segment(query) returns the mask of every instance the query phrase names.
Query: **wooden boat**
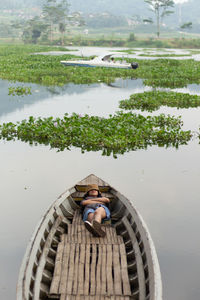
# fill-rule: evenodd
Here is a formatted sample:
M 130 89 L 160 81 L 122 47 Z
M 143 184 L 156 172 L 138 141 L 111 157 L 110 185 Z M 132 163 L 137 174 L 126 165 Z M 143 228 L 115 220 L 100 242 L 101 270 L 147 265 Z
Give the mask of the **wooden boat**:
M 65 192 L 53 203 L 41 220 L 34 233 L 26 251 L 21 267 L 17 287 L 17 300 L 59 299 L 64 300 L 109 300 L 136 300 L 162 300 L 162 288 L 160 270 L 154 245 L 146 225 L 138 212 L 129 200 L 104 181 L 92 174 L 87 177 Z M 92 183 L 98 184 L 102 195 L 110 198 L 111 222 L 103 225 L 106 232 L 106 238 L 93 237 L 85 228 L 80 211 L 80 203 L 88 184 Z
M 61 61 L 61 65 L 62 64 L 66 66 L 70 66 L 87 67 L 102 67 L 111 68 L 130 69 L 136 69 L 138 68 L 138 64 L 134 62 L 132 63 L 128 63 L 119 61 L 115 61 L 109 60 L 112 55 L 113 54 L 108 54 L 110 55 L 105 55 L 97 57 L 91 60 L 79 60 L 73 61 L 74 60 L 65 61 Z

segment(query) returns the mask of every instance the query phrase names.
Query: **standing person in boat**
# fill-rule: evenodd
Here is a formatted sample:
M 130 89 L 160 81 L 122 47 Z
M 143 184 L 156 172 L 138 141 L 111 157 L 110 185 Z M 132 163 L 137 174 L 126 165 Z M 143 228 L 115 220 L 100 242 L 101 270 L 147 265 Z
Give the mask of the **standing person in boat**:
M 90 231 L 94 236 L 104 237 L 106 235 L 105 231 L 101 228 L 101 224 L 103 220 L 109 220 L 110 218 L 110 212 L 108 206 L 108 205 L 110 201 L 108 198 L 102 196 L 99 189 L 98 185 L 94 184 L 91 184 L 87 186 L 86 193 L 84 196 L 84 200 L 81 202 L 81 206 L 84 208 L 83 213 L 83 219 L 85 226 L 89 232 Z

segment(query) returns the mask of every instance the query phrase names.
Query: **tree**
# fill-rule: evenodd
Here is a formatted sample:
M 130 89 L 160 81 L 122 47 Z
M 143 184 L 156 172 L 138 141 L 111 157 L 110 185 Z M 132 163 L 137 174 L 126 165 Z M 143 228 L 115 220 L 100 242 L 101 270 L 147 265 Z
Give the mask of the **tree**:
M 39 17 L 35 17 L 28 21 L 27 22 L 24 26 L 22 38 L 25 43 L 32 43 L 36 44 L 38 40 L 42 33 L 46 31 L 47 27 L 47 25 L 43 23 L 43 22 Z
M 61 34 L 61 44 L 63 47 L 64 43 L 64 34 L 66 30 L 66 23 L 61 23 L 63 22 L 59 23 L 59 30 Z
M 190 29 L 188 30 L 192 29 L 192 22 L 189 22 L 185 23 L 181 26 L 179 27 L 184 30 L 185 29 Z
M 50 28 L 50 39 L 52 43 L 53 37 L 53 26 L 54 24 L 58 24 L 59 25 L 59 27 L 61 33 L 65 32 L 66 25 L 69 8 L 69 5 L 67 0 L 47 0 L 43 7 L 43 12 L 45 20 L 46 18 L 47 23 Z M 59 24 L 63 24 L 61 25 L 60 25 Z
M 162 19 L 166 16 L 167 16 L 174 12 L 168 9 L 174 7 L 174 1 L 172 0 L 143 0 L 150 5 L 150 10 L 155 14 L 157 30 L 157 36 L 159 39 L 160 33 L 160 24 Z

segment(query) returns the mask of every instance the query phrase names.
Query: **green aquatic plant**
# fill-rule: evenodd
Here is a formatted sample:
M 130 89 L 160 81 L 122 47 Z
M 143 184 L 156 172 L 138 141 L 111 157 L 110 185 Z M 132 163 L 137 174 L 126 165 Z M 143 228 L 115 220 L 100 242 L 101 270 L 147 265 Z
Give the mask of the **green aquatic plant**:
M 157 110 L 162 106 L 166 106 L 180 108 L 185 108 L 196 107 L 200 106 L 200 96 L 180 93 L 173 92 L 157 91 L 151 91 L 147 92 L 134 94 L 131 95 L 129 99 L 120 101 L 120 108 L 128 110 L 133 109 L 139 109 L 143 111 L 147 110 L 147 111 L 151 112 Z
M 195 61 L 191 59 L 186 60 L 164 59 L 158 59 L 154 60 L 143 60 L 139 62 L 139 67 L 135 73 L 138 78 L 144 78 L 144 84 L 149 86 L 158 87 L 174 88 L 183 87 L 193 83 L 200 84 L 200 76 L 199 78 L 200 70 L 200 61 Z M 128 62 L 132 60 L 127 58 L 126 58 Z
M 184 57 L 191 56 L 191 54 L 147 54 L 143 53 L 145 54 L 139 54 L 138 56 L 153 57 Z
M 182 87 L 192 83 L 200 84 L 200 62 L 192 60 L 181 60 L 159 59 L 153 61 L 151 60 L 139 60 L 127 58 L 118 58 L 122 60 L 126 59 L 127 62 L 139 62 L 139 68 L 135 70 L 132 69 L 94 68 L 66 67 L 60 64 L 60 60 L 80 59 L 81 57 L 70 55 L 53 56 L 49 55 L 34 55 L 35 52 L 55 50 L 55 47 L 31 46 L 25 45 L 11 46 L 0 45 L 0 78 L 13 81 L 37 83 L 44 85 L 60 86 L 71 82 L 77 84 L 89 84 L 101 82 L 108 83 L 108 84 L 113 82 L 118 78 L 140 78 L 144 79 L 144 84 L 155 87 L 167 87 L 171 88 Z
M 0 45 L 0 77 L 3 79 L 7 79 L 12 81 L 27 82 L 37 83 L 45 85 L 63 85 L 72 82 L 78 84 L 90 84 L 100 82 L 110 83 L 115 81 L 116 78 L 124 78 L 132 76 L 133 70 L 123 69 L 125 70 L 116 69 L 94 68 L 66 67 L 60 63 L 61 60 L 80 59 L 85 59 L 81 57 L 70 55 L 57 55 L 59 56 L 32 54 L 35 52 L 52 50 L 49 46 L 49 48 L 33 46 L 34 47 L 26 46 L 13 46 L 8 47 Z
M 131 113 L 118 112 L 114 115 L 111 115 L 107 118 L 86 115 L 82 116 L 74 113 L 70 116 L 67 114 L 64 115 L 63 119 L 50 117 L 45 119 L 31 117 L 27 120 L 24 120 L 15 124 L 11 122 L 0 125 L 0 139 L 13 140 L 18 139 L 22 141 L 37 145 L 36 143 L 48 145 L 61 151 L 65 149 L 69 149 L 73 146 L 81 148 L 81 152 L 90 151 L 97 151 L 101 150 L 103 155 L 112 155 L 122 154 L 131 150 L 146 149 L 148 146 L 157 145 L 161 147 L 168 147 L 172 146 L 178 148 L 179 145 L 186 144 L 192 136 L 190 131 L 181 131 L 183 123 L 180 117 L 176 118 L 172 116 L 166 116 L 162 114 L 158 116 L 144 116 Z
M 15 87 L 9 87 L 9 91 L 8 95 L 17 96 L 15 95 L 19 96 L 28 95 L 32 94 L 31 89 L 31 87 L 28 87 L 19 86 Z

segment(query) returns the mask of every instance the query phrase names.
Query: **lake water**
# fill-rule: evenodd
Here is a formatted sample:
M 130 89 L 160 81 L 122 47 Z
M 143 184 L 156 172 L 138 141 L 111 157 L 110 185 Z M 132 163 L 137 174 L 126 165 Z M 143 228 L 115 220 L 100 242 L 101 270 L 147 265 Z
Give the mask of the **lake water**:
M 95 47 L 81 46 L 83 47 L 77 46 L 67 46 L 67 52 L 61 51 L 55 51 L 43 52 L 44 55 L 57 55 L 70 54 L 78 56 L 84 56 L 88 57 L 93 55 L 98 56 L 109 54 L 114 54 L 112 55 L 116 57 L 133 58 L 143 60 L 143 59 L 154 60 L 161 58 L 174 59 L 178 60 L 189 59 L 193 59 L 200 62 L 200 54 L 198 50 L 194 51 L 192 54 L 190 49 L 174 49 L 170 48 L 170 49 L 147 48 L 139 48 L 131 49 L 130 53 L 124 52 L 124 50 L 130 50 L 130 48 L 118 47 L 117 48 L 113 47 L 112 48 L 108 47 Z M 155 55 L 159 55 L 159 57 L 154 57 Z M 148 56 L 144 56 L 145 53 Z M 38 54 L 42 54 L 41 52 Z
M 65 190 L 88 175 L 93 173 L 105 180 L 130 199 L 139 210 L 147 224 L 155 244 L 160 265 L 163 284 L 164 300 L 179 300 L 200 299 L 199 283 L 200 273 L 200 241 L 198 237 L 200 204 L 199 190 L 200 174 L 200 146 L 196 138 L 188 144 L 177 149 L 153 147 L 120 155 L 117 159 L 101 156 L 101 152 L 92 152 L 81 154 L 80 149 L 73 148 L 69 151 L 57 152 L 44 146 L 31 146 L 20 141 L 10 142 L 0 141 L 1 208 L 0 225 L 0 299 L 5 300 L 15 299 L 15 292 L 18 273 L 27 244 L 37 223 L 50 204 Z M 62 88 L 48 88 L 37 85 L 23 84 L 32 88 L 32 95 L 21 97 L 8 96 L 8 87 L 20 84 L 6 81 L 0 81 L 1 94 L 0 101 L 0 123 L 11 121 L 19 121 L 31 115 L 36 116 L 57 116 L 62 117 L 66 112 L 70 114 L 73 112 L 107 116 L 118 110 L 119 100 L 127 98 L 133 93 L 141 92 L 151 88 L 143 86 L 142 80 L 117 80 L 111 87 L 104 84 L 86 85 L 77 85 L 69 84 Z M 184 129 L 198 130 L 200 124 L 199 119 L 200 109 L 175 109 L 164 107 L 153 114 L 163 113 L 183 116 Z M 191 85 L 181 91 L 199 95 L 200 85 Z

